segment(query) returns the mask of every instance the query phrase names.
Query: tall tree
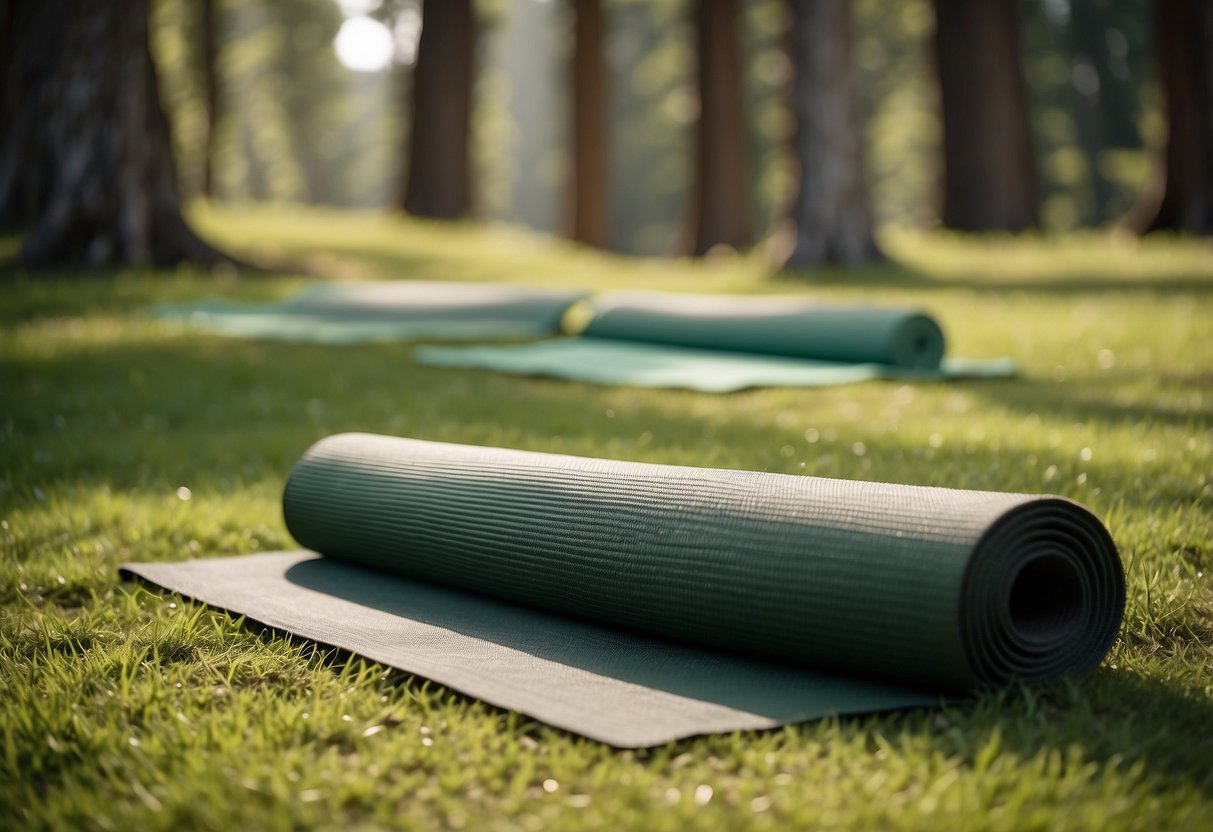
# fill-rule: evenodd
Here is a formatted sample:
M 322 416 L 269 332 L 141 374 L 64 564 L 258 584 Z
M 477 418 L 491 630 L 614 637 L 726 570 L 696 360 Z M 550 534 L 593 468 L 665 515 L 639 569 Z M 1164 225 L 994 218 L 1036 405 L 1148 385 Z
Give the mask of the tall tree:
M 227 259 L 196 236 L 183 219 L 167 123 L 159 98 L 156 75 L 148 43 L 148 0 L 113 0 L 83 8 L 69 0 L 16 0 L 8 4 L 3 34 L 3 93 L 0 156 L 0 216 L 26 232 L 18 262 L 29 265 L 69 262 L 169 265 L 185 261 L 212 263 Z
M 148 42 L 148 0 L 111 0 L 85 11 L 69 0 L 15 0 L 6 7 L 0 112 L 5 126 L 0 145 L 0 216 L 24 232 L 24 244 L 16 259 L 27 266 L 63 262 L 99 264 L 171 264 L 186 261 L 213 263 L 229 259 L 199 239 L 184 221 L 169 135 Z
M 607 246 L 609 239 L 607 196 L 607 162 L 606 87 L 604 49 L 605 24 L 600 0 L 573 0 L 572 108 L 573 112 L 570 173 L 568 187 L 568 236 L 575 241 L 602 248 Z
M 792 54 L 795 71 L 791 102 L 797 128 L 792 146 L 799 166 L 798 190 L 790 212 L 795 231 L 795 245 L 784 266 L 788 268 L 809 268 L 828 263 L 854 265 L 882 257 L 875 243 L 863 163 L 863 136 L 852 56 L 851 0 L 789 0 L 792 22 Z
M 944 161 L 942 223 L 947 227 L 964 231 L 1020 230 L 1039 224 L 1038 184 L 1030 133 L 1024 81 L 1020 70 L 1019 47 L 1019 0 L 935 0 L 936 22 L 935 50 L 941 97 Z
M 1168 130 L 1160 175 L 1161 185 L 1143 197 L 1129 222 L 1140 231 L 1170 230 L 1213 235 L 1213 3 L 1208 0 L 1155 0 L 1155 36 Z
M 742 249 L 753 242 L 752 204 L 747 167 L 746 125 L 743 108 L 741 47 L 738 32 L 738 0 L 697 0 L 694 11 L 695 19 L 699 114 L 696 125 L 694 179 L 688 227 L 690 253 L 699 256 L 719 244 Z
M 475 19 L 471 0 L 427 0 L 423 5 L 422 27 L 413 76 L 411 132 L 404 210 L 412 215 L 453 220 L 470 213 L 472 204 L 469 142 L 475 43 Z

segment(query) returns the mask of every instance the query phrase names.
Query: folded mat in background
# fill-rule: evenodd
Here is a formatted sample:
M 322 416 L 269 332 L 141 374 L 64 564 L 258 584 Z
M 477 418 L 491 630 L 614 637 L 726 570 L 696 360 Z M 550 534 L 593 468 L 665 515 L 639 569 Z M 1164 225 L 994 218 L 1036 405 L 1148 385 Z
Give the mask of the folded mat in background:
M 180 321 L 216 333 L 242 337 L 318 343 L 343 344 L 420 339 L 463 340 L 546 336 L 558 332 L 563 313 L 586 293 L 578 291 L 533 289 L 497 284 L 397 281 L 321 284 L 280 302 L 253 305 L 214 300 L 156 306 L 151 313 L 158 318 Z
M 366 656 L 556 726 L 619 746 L 648 746 L 701 733 L 763 728 L 822 716 L 928 705 L 971 689 L 1089 671 L 1101 661 L 1116 635 L 1124 606 L 1124 578 L 1108 531 L 1085 508 L 1064 499 L 613 461 L 344 433 L 313 445 L 289 477 L 282 502 L 287 526 L 306 551 L 122 567 L 126 572 L 261 623 Z
M 726 392 L 758 386 L 824 386 L 881 378 L 945 379 L 967 377 L 1005 377 L 1015 375 L 1016 365 L 1007 358 L 989 361 L 946 359 L 944 333 L 933 319 L 917 310 L 812 304 L 797 298 L 761 298 L 726 296 L 685 296 L 651 293 L 617 293 L 587 300 L 569 312 L 587 320 L 578 337 L 517 346 L 419 349 L 414 356 L 420 363 L 433 366 L 481 368 L 516 374 L 550 376 L 599 384 L 683 388 L 707 392 Z

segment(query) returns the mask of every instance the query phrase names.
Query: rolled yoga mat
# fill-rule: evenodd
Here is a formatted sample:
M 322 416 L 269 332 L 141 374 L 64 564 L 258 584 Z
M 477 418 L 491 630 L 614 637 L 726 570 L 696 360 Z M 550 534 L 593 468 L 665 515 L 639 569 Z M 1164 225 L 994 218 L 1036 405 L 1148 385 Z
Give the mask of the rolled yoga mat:
M 1098 665 L 1116 637 L 1125 602 L 1121 560 L 1106 529 L 1089 511 L 1067 499 L 612 461 L 347 433 L 322 440 L 308 451 L 288 478 L 283 500 L 285 523 L 306 551 L 164 564 L 129 564 L 123 569 L 157 584 L 278 628 L 367 656 L 551 724 L 619 746 L 647 746 L 694 734 L 766 727 L 823 716 L 927 705 L 976 689 L 1088 672 Z
M 824 386 L 886 377 L 936 379 L 979 376 L 1002 377 L 1015 374 L 1015 364 L 1007 360 L 983 361 L 944 359 L 945 339 L 939 323 L 921 311 L 910 309 L 812 304 L 800 299 L 678 295 L 654 293 L 618 293 L 585 300 L 571 308 L 565 319 L 580 318 L 580 337 L 507 347 L 425 348 L 416 352 L 418 362 L 434 366 L 479 368 L 519 374 L 546 375 L 592 383 L 685 388 L 709 392 L 725 392 L 757 386 Z
M 580 291 L 525 288 L 506 284 L 404 281 L 322 283 L 289 298 L 272 303 L 244 304 L 212 299 L 180 304 L 163 304 L 152 309 L 152 315 L 165 320 L 178 321 L 210 332 L 240 337 L 331 344 L 348 344 L 419 339 L 452 340 L 549 336 L 559 330 L 563 314 L 586 293 Z
M 917 310 L 863 306 L 838 306 L 815 304 L 788 298 L 744 298 L 713 296 L 682 296 L 653 293 L 621 293 L 587 301 L 591 314 L 581 336 L 593 338 L 850 363 L 872 363 L 914 370 L 937 370 L 945 354 L 944 332 L 932 318 Z

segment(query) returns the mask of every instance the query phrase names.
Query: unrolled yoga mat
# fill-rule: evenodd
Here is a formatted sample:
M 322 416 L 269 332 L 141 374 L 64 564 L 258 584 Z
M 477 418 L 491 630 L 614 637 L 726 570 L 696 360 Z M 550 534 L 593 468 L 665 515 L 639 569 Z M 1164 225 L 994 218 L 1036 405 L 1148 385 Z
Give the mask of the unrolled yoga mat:
M 1099 664 L 1117 633 L 1125 602 L 1121 560 L 1105 527 L 1085 509 L 1067 499 L 612 461 L 347 433 L 323 440 L 309 450 L 288 478 L 283 500 L 286 524 L 305 551 L 123 567 L 141 578 L 274 627 L 369 657 L 554 725 L 619 746 L 648 746 L 699 733 L 763 728 L 822 716 L 926 705 L 975 689 L 1087 672 Z
M 1005 377 L 1015 375 L 1016 365 L 1008 359 L 986 360 L 944 359 L 945 341 L 941 327 L 929 316 L 916 310 L 862 306 L 832 306 L 809 303 L 800 299 L 669 295 L 654 293 L 620 293 L 587 300 L 572 309 L 567 317 L 581 318 L 581 336 L 518 346 L 419 349 L 415 360 L 430 366 L 478 368 L 516 374 L 541 375 L 599 384 L 678 388 L 720 393 L 761 386 L 826 386 L 882 378 L 946 379 L 968 377 Z
M 460 347 L 419 347 L 414 354 L 416 361 L 427 366 L 484 369 L 515 375 L 543 376 L 596 384 L 695 390 L 708 393 L 724 393 L 758 387 L 823 387 L 880 379 L 904 379 L 935 381 L 958 379 L 1012 377 L 1018 370 L 1012 359 L 980 360 L 946 359 L 934 370 L 910 370 L 882 364 L 831 362 L 775 356 L 727 352 L 581 337 L 549 340 L 524 345 Z
M 464 340 L 547 336 L 559 330 L 562 315 L 585 293 L 577 291 L 533 289 L 497 284 L 397 281 L 321 284 L 283 301 L 263 304 L 243 304 L 213 299 L 154 307 L 151 314 L 162 319 L 178 321 L 216 333 L 242 337 L 333 344 L 425 339 Z

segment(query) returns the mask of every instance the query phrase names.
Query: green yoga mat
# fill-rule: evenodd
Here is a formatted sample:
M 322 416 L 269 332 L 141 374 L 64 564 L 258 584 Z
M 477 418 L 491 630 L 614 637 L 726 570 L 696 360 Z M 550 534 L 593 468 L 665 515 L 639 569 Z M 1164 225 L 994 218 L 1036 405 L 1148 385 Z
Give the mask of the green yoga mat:
M 585 300 L 565 318 L 579 317 L 583 324 L 579 337 L 516 346 L 418 349 L 415 360 L 429 366 L 476 368 L 516 374 L 549 376 L 598 384 L 677 388 L 720 393 L 755 387 L 784 386 L 826 386 L 882 378 L 938 380 L 972 377 L 1007 377 L 1016 374 L 1016 364 L 1008 359 L 985 360 L 944 359 L 945 341 L 941 328 L 931 317 L 917 310 L 877 307 L 820 305 L 793 298 L 761 298 L 624 293 Z
M 308 550 L 162 564 L 127 564 L 126 572 L 282 630 L 362 654 L 542 721 L 619 746 L 648 746 L 699 733 L 761 728 L 823 716 L 927 705 L 980 688 L 1088 672 L 1100 663 L 1117 633 L 1123 610 L 1125 579 L 1108 531 L 1086 509 L 1066 499 L 623 462 L 346 433 L 320 441 L 298 462 L 286 485 L 282 508 L 291 534 Z
M 189 303 L 159 305 L 151 313 L 160 319 L 180 322 L 209 332 L 240 337 L 329 344 L 347 344 L 407 340 L 466 340 L 538 337 L 558 332 L 562 316 L 584 293 L 579 291 L 533 289 L 497 284 L 399 281 L 320 284 L 284 301 L 265 304 L 243 304 L 211 299 Z
M 786 297 L 684 296 L 656 293 L 616 293 L 586 301 L 588 320 L 580 335 L 593 338 L 837 362 L 880 364 L 908 369 L 931 370 L 938 368 L 945 352 L 944 333 L 933 319 L 918 310 L 864 306 L 823 305 Z

